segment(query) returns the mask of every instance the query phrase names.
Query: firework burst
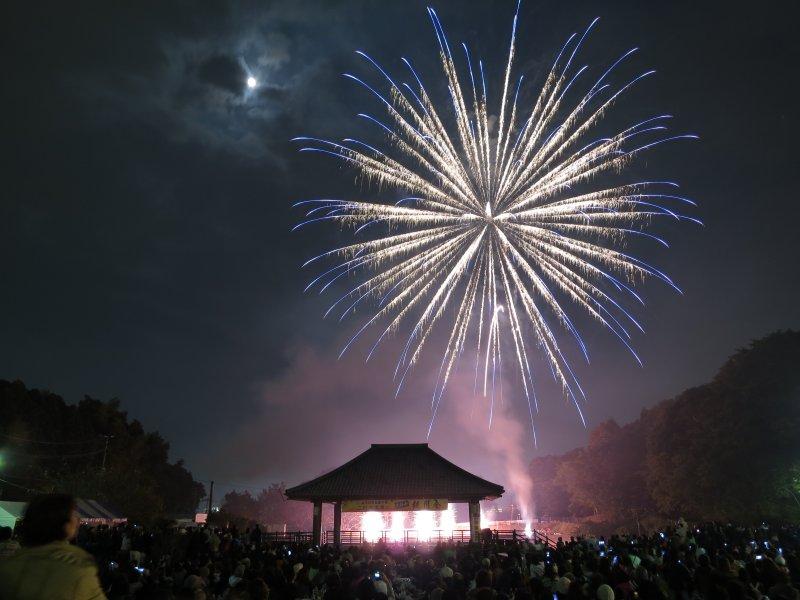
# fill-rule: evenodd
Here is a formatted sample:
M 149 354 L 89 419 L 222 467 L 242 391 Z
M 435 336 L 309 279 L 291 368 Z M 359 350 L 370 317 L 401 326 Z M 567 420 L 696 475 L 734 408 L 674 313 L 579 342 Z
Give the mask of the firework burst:
M 644 181 L 609 186 L 596 184 L 601 174 L 618 174 L 638 155 L 660 143 L 697 136 L 665 134 L 668 115 L 657 115 L 629 126 L 610 137 L 590 138 L 598 123 L 622 95 L 655 72 L 649 70 L 615 87 L 609 84 L 615 69 L 637 51 L 630 49 L 586 85 L 588 67 L 574 67 L 581 46 L 597 19 L 580 35 L 573 33 L 559 53 L 535 100 L 523 109 L 519 100 L 523 78 L 512 78 L 517 22 L 515 14 L 506 66 L 495 112 L 491 112 L 482 62 L 474 63 L 466 45 L 462 44 L 464 63 L 460 73 L 437 13 L 428 8 L 440 49 L 440 58 L 449 93 L 447 111 L 439 110 L 409 60 L 401 59 L 410 82 L 398 82 L 365 52 L 356 52 L 374 67 L 388 94 L 351 74 L 344 74 L 380 100 L 388 116 L 383 120 L 361 113 L 385 138 L 384 150 L 350 137 L 339 142 L 301 136 L 302 151 L 325 153 L 346 162 L 368 180 L 407 196 L 395 203 L 332 199 L 308 200 L 297 204 L 308 208 L 307 219 L 295 228 L 314 222 L 334 221 L 365 238 L 310 259 L 305 265 L 328 259 L 337 262 L 308 284 L 323 291 L 345 277 L 357 282 L 326 311 L 343 319 L 365 303 L 376 307 L 342 351 L 372 327 L 376 336 L 367 361 L 381 341 L 405 326 L 409 334 L 394 371 L 399 390 L 438 321 L 450 321 L 448 338 L 432 399 L 429 433 L 456 361 L 467 350 L 474 355 L 476 386 L 491 398 L 490 422 L 504 346 L 511 349 L 532 419 L 538 408 L 531 360 L 535 345 L 585 424 L 581 406 L 586 397 L 548 322 L 554 319 L 573 336 L 588 361 L 588 350 L 564 306 L 568 303 L 589 315 L 615 335 L 641 364 L 631 345 L 630 327 L 644 330 L 623 305 L 622 295 L 643 303 L 633 287 L 640 280 L 653 276 L 678 290 L 668 275 L 623 251 L 629 238 L 642 235 L 666 246 L 666 242 L 642 230 L 659 218 L 699 221 L 676 212 L 674 205 L 695 203 L 677 194 L 674 182 Z

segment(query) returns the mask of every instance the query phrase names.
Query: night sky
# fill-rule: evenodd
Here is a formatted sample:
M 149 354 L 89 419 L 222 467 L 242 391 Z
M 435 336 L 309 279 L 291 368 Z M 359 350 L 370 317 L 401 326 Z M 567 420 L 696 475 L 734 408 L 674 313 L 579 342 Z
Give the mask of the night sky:
M 297 152 L 294 135 L 340 138 L 363 132 L 355 112 L 381 113 L 377 101 L 340 74 L 347 70 L 379 80 L 352 51 L 362 48 L 397 74 L 400 56 L 409 56 L 442 99 L 436 40 L 422 1 L 283 1 L 246 3 L 168 2 L 27 3 L 3 20 L 3 148 L 0 208 L 0 378 L 19 379 L 77 402 L 85 394 L 104 399 L 119 397 L 130 416 L 161 432 L 198 478 L 232 483 L 299 482 L 347 460 L 372 442 L 424 441 L 438 359 L 435 349 L 425 354 L 397 400 L 391 375 L 398 344 L 392 342 L 366 367 L 362 345 L 337 362 L 338 351 L 359 320 L 342 325 L 321 316 L 336 295 L 302 294 L 315 272 L 299 266 L 340 239 L 334 225 L 289 232 L 303 214 L 290 205 L 314 197 L 375 197 L 336 161 Z M 593 324 L 583 328 L 593 362 L 575 364 L 589 399 L 589 426 L 611 417 L 628 423 L 644 408 L 708 379 L 733 350 L 778 328 L 800 328 L 797 171 L 799 31 L 788 2 L 765 5 L 722 2 L 578 2 L 524 0 L 521 12 L 517 63 L 537 82 L 568 35 L 602 17 L 580 56 L 598 71 L 633 45 L 641 48 L 630 69 L 659 73 L 615 109 L 616 118 L 633 123 L 638 115 L 673 113 L 675 130 L 698 133 L 701 141 L 670 144 L 650 153 L 628 173 L 676 180 L 701 206 L 691 213 L 707 224 L 659 227 L 672 248 L 645 247 L 646 257 L 674 277 L 684 296 L 655 281 L 640 287 L 648 302 L 637 314 L 648 332 L 634 340 L 645 366 L 641 369 L 612 335 Z M 429 443 L 448 457 L 502 484 L 502 463 L 570 449 L 586 441 L 587 431 L 554 386 L 545 382 L 540 389 L 539 447 L 533 447 L 522 401 L 510 380 L 494 428 L 488 433 L 485 407 L 462 372 L 450 387 Z M 486 60 L 490 86 L 499 87 L 515 1 L 469 2 L 443 0 L 434 4 L 453 43 L 465 41 Z M 260 85 L 248 91 L 246 65 Z

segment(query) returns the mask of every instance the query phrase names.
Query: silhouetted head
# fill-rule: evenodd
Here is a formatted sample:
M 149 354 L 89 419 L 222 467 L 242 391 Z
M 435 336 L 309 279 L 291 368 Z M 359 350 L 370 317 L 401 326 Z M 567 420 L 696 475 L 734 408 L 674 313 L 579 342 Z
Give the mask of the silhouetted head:
M 27 546 L 38 546 L 55 541 L 70 540 L 76 535 L 79 523 L 79 518 L 76 512 L 76 505 L 73 497 L 66 494 L 50 494 L 36 497 L 27 506 L 22 523 L 22 543 Z

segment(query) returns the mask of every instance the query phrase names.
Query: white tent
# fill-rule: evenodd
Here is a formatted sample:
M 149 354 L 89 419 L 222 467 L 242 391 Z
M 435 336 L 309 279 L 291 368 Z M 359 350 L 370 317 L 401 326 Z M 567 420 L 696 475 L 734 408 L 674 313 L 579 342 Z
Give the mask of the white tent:
M 116 514 L 112 511 L 95 500 L 77 498 L 76 503 L 77 511 L 82 522 L 89 523 L 103 523 L 108 524 L 124 522 L 126 519 Z
M 0 500 L 0 526 L 5 526 L 13 528 L 15 527 L 17 521 L 22 518 L 25 508 L 27 503 L 23 502 L 9 501 L 4 501 Z
M 111 524 L 125 522 L 125 518 L 121 517 L 95 500 L 78 498 L 76 501 L 76 506 L 81 522 L 92 524 Z M 27 504 L 26 502 L 4 501 L 0 501 L 0 526 L 8 526 L 14 528 L 16 522 L 22 518 Z

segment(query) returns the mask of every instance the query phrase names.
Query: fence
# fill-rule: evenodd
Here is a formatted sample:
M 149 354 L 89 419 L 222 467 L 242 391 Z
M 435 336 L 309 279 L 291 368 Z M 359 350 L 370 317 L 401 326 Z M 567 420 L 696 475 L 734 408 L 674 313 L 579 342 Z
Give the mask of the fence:
M 368 539 L 364 531 L 352 531 L 342 530 L 340 539 L 342 545 L 354 545 L 375 542 L 406 544 L 434 544 L 442 542 L 468 542 L 470 538 L 469 530 L 456 530 L 452 531 L 434 530 L 422 535 L 416 530 L 405 530 L 401 532 L 386 530 L 379 532 L 376 537 Z M 331 529 L 324 532 L 324 543 L 334 543 L 334 533 Z
M 443 542 L 468 543 L 471 539 L 469 530 L 455 530 L 451 531 L 435 530 L 421 536 L 418 530 L 405 530 L 401 533 L 387 530 L 381 531 L 377 537 L 368 539 L 364 531 L 352 530 L 342 530 L 340 534 L 340 544 L 346 546 L 377 542 L 393 544 L 435 544 Z M 528 539 L 523 530 L 483 530 L 482 538 L 502 542 L 522 541 L 526 539 L 535 543 L 541 543 L 549 547 L 555 547 L 555 541 L 548 537 L 546 533 L 534 530 Z M 334 531 L 328 530 L 323 533 L 323 543 L 334 544 Z M 303 540 L 310 539 L 311 532 L 299 532 L 295 534 L 284 534 L 309 536 Z
M 310 543 L 313 538 L 312 532 L 296 531 L 298 532 L 266 532 L 262 533 L 262 540 L 270 542 L 297 543 Z

